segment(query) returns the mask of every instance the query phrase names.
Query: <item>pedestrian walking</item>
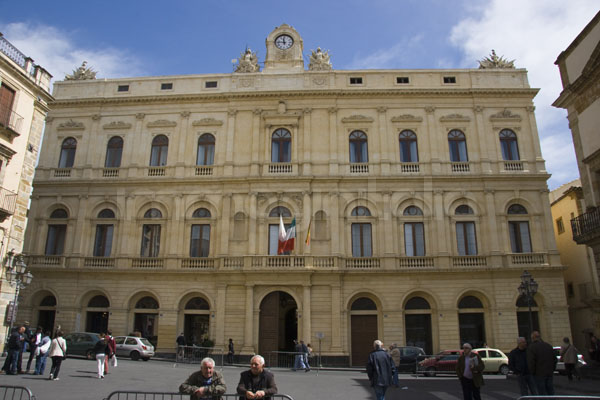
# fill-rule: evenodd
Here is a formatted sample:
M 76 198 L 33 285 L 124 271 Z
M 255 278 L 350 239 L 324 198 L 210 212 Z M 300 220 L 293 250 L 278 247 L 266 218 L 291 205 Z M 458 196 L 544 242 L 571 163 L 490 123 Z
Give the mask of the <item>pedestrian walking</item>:
M 592 335 L 590 339 L 590 348 L 588 349 L 590 358 L 591 361 L 596 362 L 600 362 L 600 342 L 595 335 Z
M 226 386 L 224 378 L 220 372 L 214 370 L 215 363 L 212 358 L 206 357 L 201 362 L 201 369 L 198 371 L 190 375 L 187 380 L 182 383 L 179 388 L 179 392 L 185 394 L 189 394 L 191 400 L 200 400 L 204 399 L 217 400 L 221 400 L 226 391 Z
M 30 371 L 32 362 L 36 357 L 37 353 L 37 349 L 41 342 L 42 336 L 43 336 L 42 327 L 37 327 L 36 331 L 29 339 L 29 347 L 30 355 L 27 363 L 26 372 L 27 374 Z
M 527 340 L 523 337 L 519 337 L 517 341 L 517 347 L 510 352 L 508 357 L 509 359 L 509 368 L 517 377 L 521 396 L 536 395 L 537 392 L 534 380 L 529 370 L 527 363 Z
M 99 333 L 99 339 L 94 346 L 93 351 L 94 351 L 97 362 L 98 375 L 98 379 L 104 379 L 104 365 L 106 356 L 108 352 L 108 347 L 106 339 L 106 335 L 103 333 Z
M 258 354 L 251 358 L 250 369 L 241 373 L 240 376 L 240 380 L 237 387 L 237 394 L 241 396 L 240 399 L 259 399 L 270 400 L 272 395 L 277 394 L 278 390 L 275 381 L 274 376 L 271 372 L 264 369 L 264 358 Z
M 383 349 L 383 343 L 379 340 L 375 340 L 373 344 L 374 349 L 369 356 L 367 366 L 367 373 L 372 387 L 373 387 L 377 400 L 385 400 L 385 393 L 387 389 L 393 382 L 393 361 L 388 353 Z
M 396 343 L 393 343 L 390 347 L 390 351 L 389 353 L 392 359 L 394 364 L 393 383 L 395 387 L 399 387 L 398 373 L 401 357 L 400 349 L 398 347 Z
M 563 361 L 565 366 L 565 370 L 569 381 L 573 381 L 573 375 L 576 375 L 577 380 L 581 380 L 581 377 L 576 367 L 578 360 L 578 355 L 579 351 L 571 344 L 568 337 L 564 337 L 562 346 L 561 344 L 560 357 L 561 361 Z
M 305 372 L 309 372 L 310 370 L 310 366 L 308 362 L 308 358 L 309 352 L 308 346 L 302 340 L 300 341 L 302 352 L 303 360 L 305 368 Z
M 303 349 L 301 344 L 296 340 L 294 340 L 294 363 L 293 370 L 295 371 L 299 369 L 306 369 L 306 365 L 304 364 Z
M 233 364 L 234 356 L 234 343 L 232 339 L 233 338 L 229 338 L 228 346 L 228 350 L 227 359 L 228 364 Z
M 533 331 L 531 335 L 532 343 L 528 346 L 527 353 L 527 360 L 529 370 L 534 379 L 536 385 L 537 395 L 554 395 L 553 376 L 557 361 L 552 346 L 542 340 L 539 331 Z
M 51 343 L 50 335 L 50 331 L 46 331 L 43 336 L 41 340 L 40 344 L 37 349 L 35 368 L 34 375 L 43 375 L 44 373 L 48 355 Z
M 104 364 L 104 373 L 105 375 L 109 373 L 109 365 L 112 360 L 113 367 L 117 367 L 116 348 L 116 341 L 112 335 L 112 331 L 108 328 L 106 336 L 107 349 L 107 353 Z
M 63 337 L 63 333 L 60 329 L 56 333 L 56 337 L 52 341 L 48 353 L 48 357 L 52 358 L 52 364 L 49 377 L 49 380 L 59 380 L 59 374 L 62 362 L 66 357 L 66 352 L 67 346 L 66 342 Z
M 478 354 L 472 352 L 472 347 L 470 343 L 463 343 L 463 351 L 458 360 L 456 368 L 456 372 L 461 384 L 464 400 L 481 400 L 480 388 L 484 385 L 484 382 L 482 373 L 484 369 L 484 364 L 481 358 Z
M 179 336 L 176 338 L 177 350 L 178 348 L 177 355 L 177 359 L 178 361 L 182 361 L 184 357 L 184 353 L 186 344 L 186 340 L 183 332 L 181 332 Z
M 24 338 L 21 348 L 21 350 L 18 356 L 17 368 L 18 374 L 24 373 L 22 369 L 22 360 L 24 356 L 23 354 L 30 349 L 30 342 L 33 335 L 28 321 L 25 321 L 24 326 L 25 330 L 22 334 Z

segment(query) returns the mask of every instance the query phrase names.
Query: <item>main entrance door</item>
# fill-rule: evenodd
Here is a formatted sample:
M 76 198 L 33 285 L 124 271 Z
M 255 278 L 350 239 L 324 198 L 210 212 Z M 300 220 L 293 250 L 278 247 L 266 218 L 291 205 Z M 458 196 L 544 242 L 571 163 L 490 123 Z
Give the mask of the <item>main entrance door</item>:
M 259 329 L 259 352 L 271 366 L 278 366 L 279 362 L 275 351 L 294 351 L 293 341 L 297 338 L 297 305 L 294 299 L 288 294 L 281 291 L 269 293 L 262 301 L 260 306 Z
M 360 297 L 353 302 L 350 309 L 351 315 L 351 362 L 353 366 L 363 366 L 367 363 L 369 354 L 373 349 L 373 343 L 377 338 L 378 334 L 377 323 L 378 319 L 377 312 L 377 307 L 374 301 L 366 297 Z

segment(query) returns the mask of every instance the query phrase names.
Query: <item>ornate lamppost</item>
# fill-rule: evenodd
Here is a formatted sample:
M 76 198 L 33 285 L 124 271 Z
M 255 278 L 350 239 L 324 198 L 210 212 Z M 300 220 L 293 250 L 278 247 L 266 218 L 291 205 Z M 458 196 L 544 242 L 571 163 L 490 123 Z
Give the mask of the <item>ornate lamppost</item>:
M 33 276 L 31 273 L 26 271 L 27 266 L 24 260 L 24 255 L 22 254 L 15 255 L 12 250 L 7 253 L 7 257 L 5 262 L 6 270 L 6 276 L 7 280 L 11 286 L 15 287 L 15 291 L 14 298 L 11 309 L 6 311 L 10 311 L 10 322 L 9 335 L 12 330 L 16 317 L 18 305 L 18 298 L 20 290 L 23 289 L 32 282 Z
M 529 336 L 533 331 L 533 327 L 532 308 L 531 304 L 534 296 L 537 292 L 538 288 L 538 284 L 531 275 L 526 269 L 521 276 L 521 283 L 518 288 L 520 295 L 525 297 L 527 299 L 529 322 Z

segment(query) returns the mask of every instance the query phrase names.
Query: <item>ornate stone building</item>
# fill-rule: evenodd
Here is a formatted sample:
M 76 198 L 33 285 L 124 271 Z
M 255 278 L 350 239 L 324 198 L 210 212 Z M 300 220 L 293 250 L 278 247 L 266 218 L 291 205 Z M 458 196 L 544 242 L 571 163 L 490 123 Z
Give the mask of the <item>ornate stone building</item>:
M 0 316 L 3 326 L 0 330 L 0 347 L 4 346 L 6 334 L 10 326 L 10 319 L 13 313 L 9 303 L 14 302 L 15 289 L 6 279 L 6 268 L 11 259 L 10 255 L 21 253 L 27 224 L 27 214 L 32 188 L 35 166 L 42 139 L 44 120 L 48 111 L 48 104 L 52 99 L 49 90 L 51 75 L 16 48 L 0 34 L 0 258 L 2 262 L 0 280 Z
M 173 352 L 177 333 L 184 332 L 189 342 L 200 344 L 209 339 L 222 348 L 231 337 L 243 355 L 290 349 L 293 338 L 315 343 L 319 336 L 325 363 L 363 365 L 374 339 L 424 347 L 428 353 L 459 346 L 462 341 L 508 349 L 528 330 L 528 318 L 517 290 L 523 270 L 528 269 L 539 283 L 533 319 L 548 340 L 556 342 L 570 331 L 561 266 L 553 235 L 544 164 L 542 160 L 532 101 L 538 90 L 528 87 L 527 73 L 494 56 L 494 64 L 478 69 L 434 70 L 333 70 L 328 52 L 312 51 L 309 70 L 305 70 L 302 38 L 294 28 L 283 24 L 268 35 L 263 69 L 250 49 L 239 58 L 238 73 L 57 82 L 35 182 L 27 249 L 36 279 L 27 292 L 23 315 L 36 322 L 51 315 L 68 331 L 100 330 L 109 325 L 117 335 L 137 330 L 157 343 L 159 352 Z M 296 247 L 290 255 L 276 255 L 280 214 L 286 224 L 297 221 Z M 304 242 L 310 226 L 310 244 Z

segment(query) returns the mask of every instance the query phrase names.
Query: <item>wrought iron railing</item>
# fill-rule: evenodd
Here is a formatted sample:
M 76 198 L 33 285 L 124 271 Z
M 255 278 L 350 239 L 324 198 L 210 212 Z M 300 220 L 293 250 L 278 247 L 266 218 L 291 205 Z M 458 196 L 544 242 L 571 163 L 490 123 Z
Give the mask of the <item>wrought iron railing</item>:
M 587 242 L 600 236 L 600 208 L 596 208 L 591 211 L 585 213 L 571 220 L 571 224 L 573 235 L 573 240 L 580 244 L 584 244 Z
M 0 187 L 0 210 L 6 214 L 13 215 L 16 208 L 16 204 L 17 194 L 13 192 L 6 189 Z
M 0 104 L 0 126 L 3 126 L 20 135 L 22 133 L 21 130 L 24 118 L 17 113 L 12 110 L 5 105 Z

